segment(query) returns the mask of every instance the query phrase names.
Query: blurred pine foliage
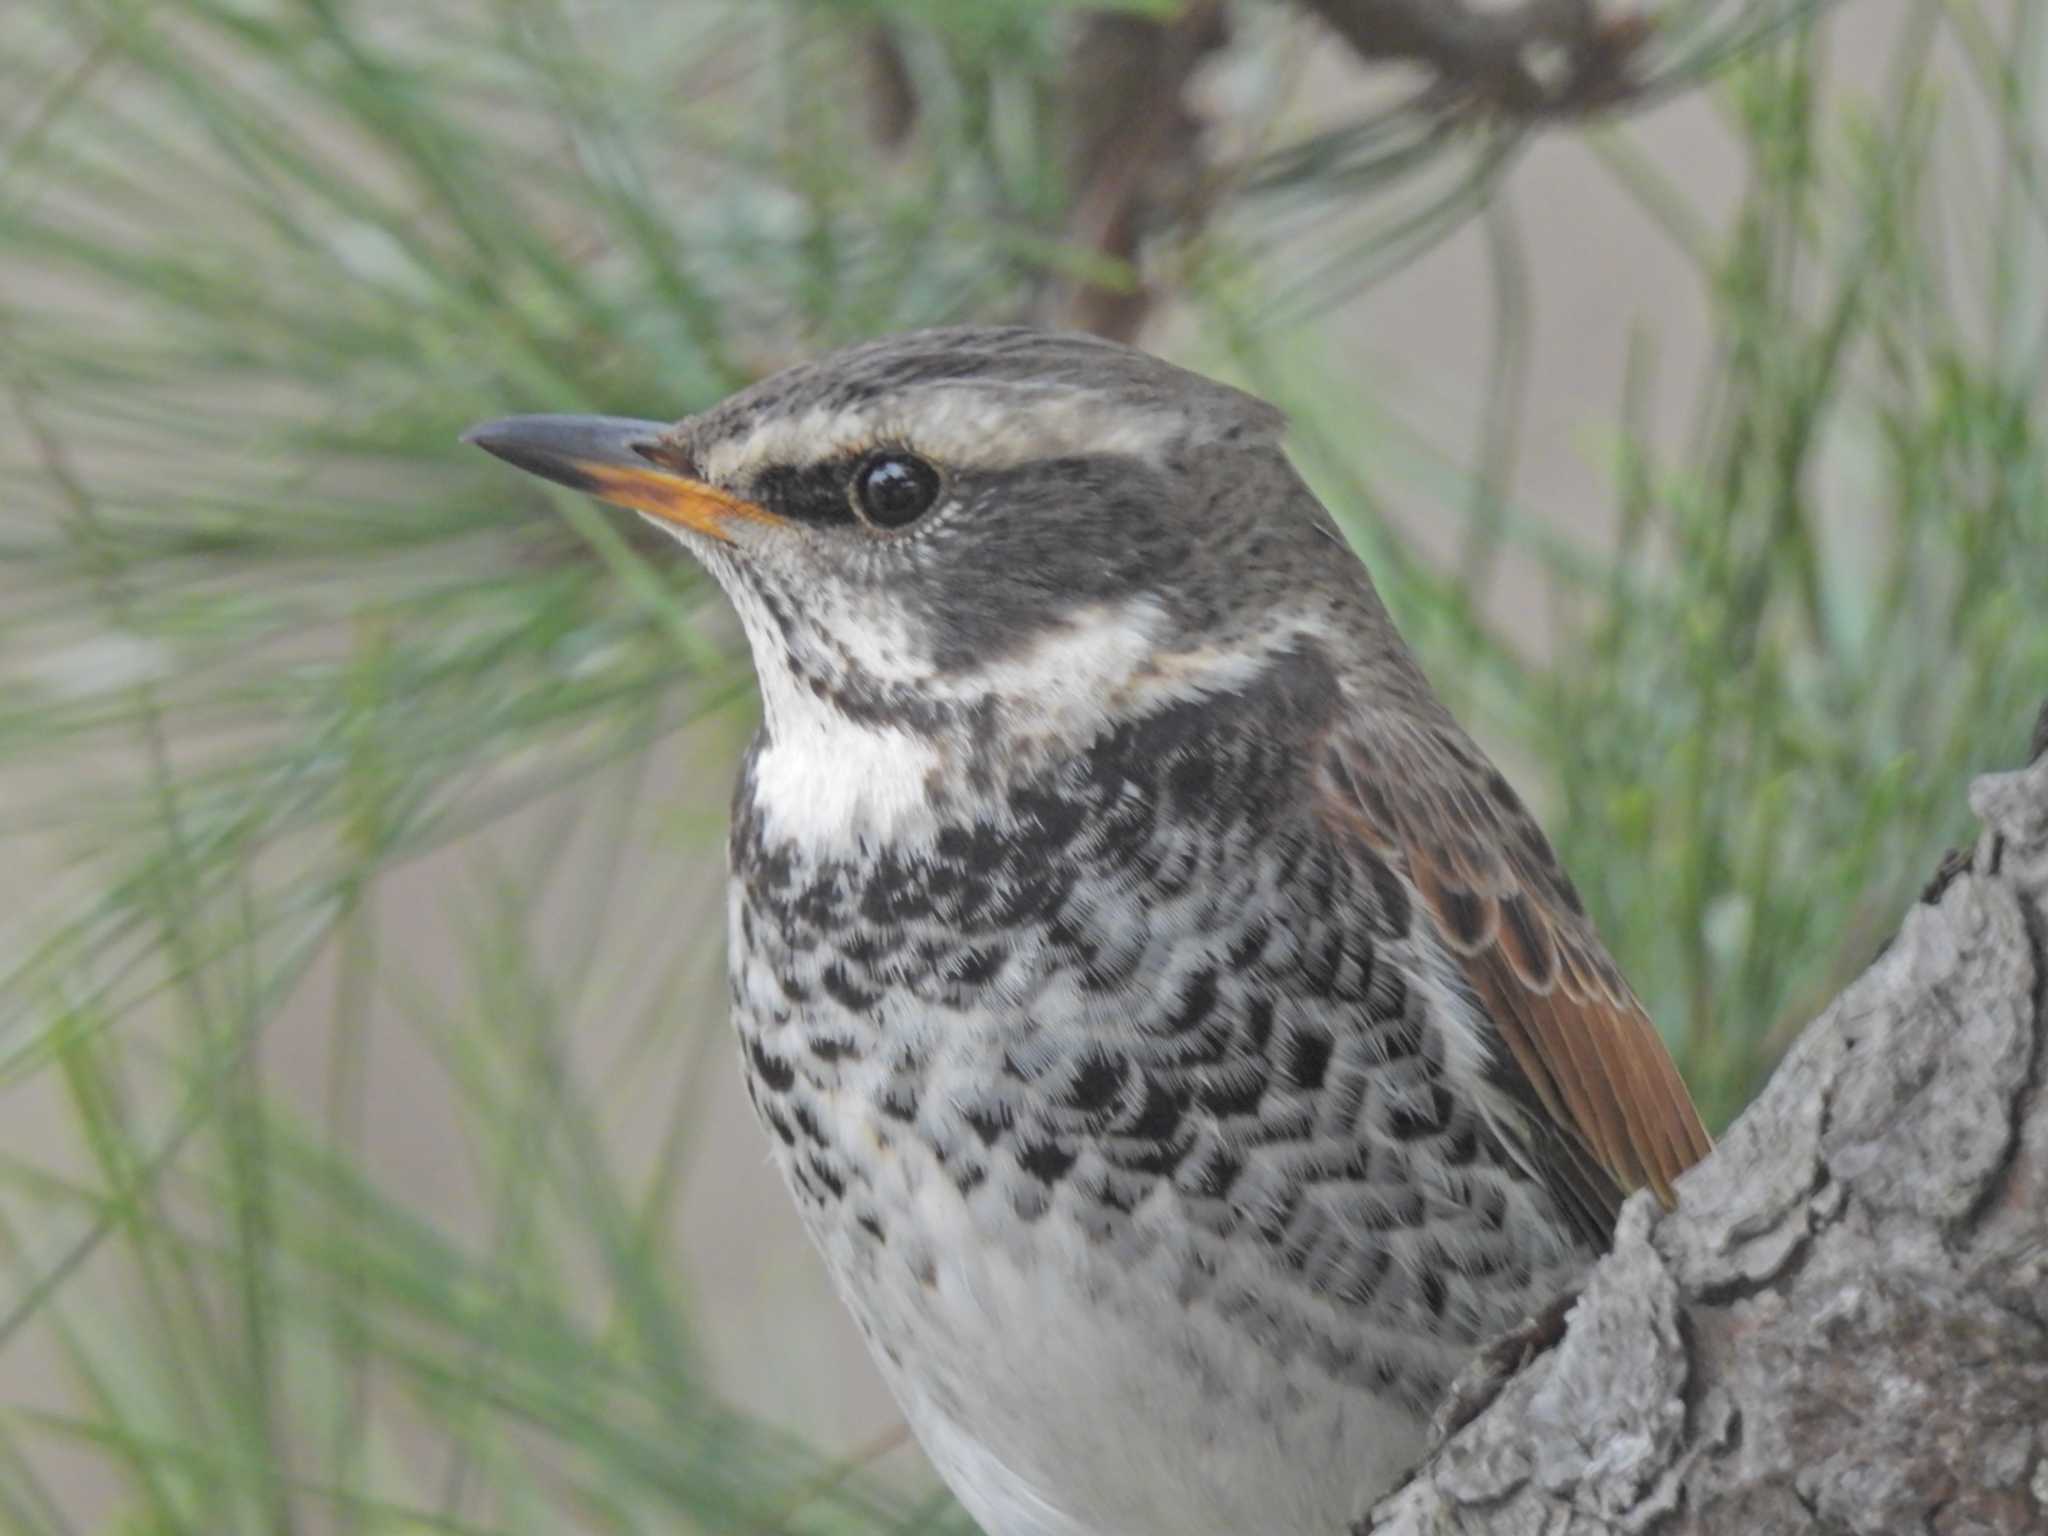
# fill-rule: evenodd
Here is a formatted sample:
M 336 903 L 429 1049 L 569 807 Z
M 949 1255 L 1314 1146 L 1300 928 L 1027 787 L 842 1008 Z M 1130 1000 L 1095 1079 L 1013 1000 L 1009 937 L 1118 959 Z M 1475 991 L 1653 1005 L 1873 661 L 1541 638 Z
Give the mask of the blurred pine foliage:
M 1326 309 L 1495 203 L 1535 123 L 1435 81 L 1298 139 L 1283 130 L 1305 22 L 1273 1 L 1220 6 L 969 0 L 419 0 L 12 0 L 0 21 L 0 1089 L 0 1145 L 0 1523 L 23 1532 L 964 1530 L 952 1508 L 812 1451 L 722 1403 L 704 1365 L 705 1316 L 678 1276 L 675 1205 L 707 1093 L 726 1085 L 714 859 L 727 764 L 751 720 L 744 656 L 695 570 L 582 500 L 516 484 L 452 442 L 468 422 L 517 409 L 684 414 L 793 357 L 885 329 L 1007 315 L 1168 316 L 1187 356 L 1289 406 L 1303 463 L 1344 516 L 1403 623 L 1474 724 L 1512 752 L 1609 937 L 1717 1123 L 1735 1113 L 1802 1021 L 1868 960 L 1965 819 L 1967 775 L 2015 759 L 2048 678 L 2046 18 L 2032 0 L 1913 3 L 1881 94 L 1836 85 L 1825 43 L 1858 7 L 1673 0 L 1642 43 L 1642 93 L 1706 89 L 1749 170 L 1733 226 L 1714 228 L 1618 114 L 1564 120 L 1694 265 L 1715 343 L 1687 441 L 1660 447 L 1643 424 L 1659 353 L 1644 334 L 1611 427 L 1614 547 L 1564 544 L 1524 512 L 1506 470 L 1524 401 L 1510 228 L 1496 232 L 1497 382 L 1477 449 L 1451 451 L 1327 347 Z M 1214 155 L 1168 166 L 1141 240 L 1096 239 L 1076 217 L 1074 28 L 1157 27 L 1233 79 Z M 433 1069 L 464 1154 L 474 1230 L 438 1230 L 376 1160 L 371 1057 L 397 1034 Z M 1501 552 L 1537 561 L 1561 637 L 1539 658 L 1498 625 Z M 391 888 L 446 929 L 434 975 L 393 960 Z M 264 1047 L 290 1015 L 318 1015 L 314 1066 L 287 1085 Z M 1458 558 L 1426 558 L 1383 512 L 1423 506 L 1458 530 Z M 615 1044 L 599 1061 L 576 1043 L 597 1016 Z M 62 1382 L 22 1382 L 26 1358 L 61 1360 Z

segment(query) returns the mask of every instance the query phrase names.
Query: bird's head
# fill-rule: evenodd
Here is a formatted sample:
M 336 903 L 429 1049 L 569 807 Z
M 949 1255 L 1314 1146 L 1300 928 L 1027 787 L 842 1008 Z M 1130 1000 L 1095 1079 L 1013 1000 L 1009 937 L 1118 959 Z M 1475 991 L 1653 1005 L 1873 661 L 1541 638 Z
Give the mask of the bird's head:
M 514 417 L 476 428 L 467 439 L 524 469 L 638 511 L 675 535 L 705 564 L 735 602 L 751 646 L 772 734 L 820 708 L 909 729 L 999 731 L 1053 745 L 1179 690 L 1234 687 L 1331 602 L 1357 601 L 1363 580 L 1319 505 L 1301 486 L 1279 450 L 1280 413 L 1251 396 L 1109 341 L 1025 329 L 957 328 L 893 336 L 786 370 L 677 425 L 599 417 Z

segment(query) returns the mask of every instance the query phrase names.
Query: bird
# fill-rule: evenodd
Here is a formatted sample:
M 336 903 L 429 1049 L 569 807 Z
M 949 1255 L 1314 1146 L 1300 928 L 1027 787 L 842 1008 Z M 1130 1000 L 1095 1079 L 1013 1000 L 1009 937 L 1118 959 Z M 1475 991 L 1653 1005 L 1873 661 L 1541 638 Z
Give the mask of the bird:
M 1672 1059 L 1525 803 L 1441 702 L 1333 519 L 1288 460 L 1282 412 L 1245 391 L 1087 334 L 964 325 L 885 336 L 788 367 L 675 424 L 592 416 L 515 416 L 476 427 L 465 439 L 523 470 L 637 512 L 674 536 L 724 590 L 744 632 L 758 680 L 762 722 L 739 770 L 728 830 L 727 978 L 746 1088 L 815 1245 L 930 1462 L 989 1536 L 1140 1536 L 1342 1532 L 1424 1454 L 1431 1412 L 1477 1347 L 1542 1310 L 1607 1248 L 1624 1197 L 1646 1188 L 1662 1201 L 1710 1142 Z

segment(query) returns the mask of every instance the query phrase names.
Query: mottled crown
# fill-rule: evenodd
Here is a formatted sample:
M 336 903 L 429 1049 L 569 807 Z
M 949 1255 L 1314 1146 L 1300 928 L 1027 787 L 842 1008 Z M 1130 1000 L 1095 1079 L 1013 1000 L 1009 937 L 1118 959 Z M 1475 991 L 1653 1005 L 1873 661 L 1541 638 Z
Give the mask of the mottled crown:
M 884 337 L 777 373 L 680 426 L 676 435 L 701 453 L 700 466 L 708 478 L 724 481 L 767 463 L 815 460 L 853 444 L 891 435 L 920 437 L 927 452 L 983 466 L 1064 454 L 1143 451 L 1179 439 L 1233 440 L 1276 439 L 1285 421 L 1276 409 L 1249 394 L 1131 348 L 1085 334 L 1039 331 L 1021 327 L 948 327 Z

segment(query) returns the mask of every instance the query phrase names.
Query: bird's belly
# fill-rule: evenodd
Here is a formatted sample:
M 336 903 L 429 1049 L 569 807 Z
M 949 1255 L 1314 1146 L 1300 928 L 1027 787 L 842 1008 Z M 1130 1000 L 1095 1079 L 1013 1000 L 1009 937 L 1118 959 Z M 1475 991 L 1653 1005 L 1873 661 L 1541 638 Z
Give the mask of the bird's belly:
M 1367 1494 L 1389 1487 L 1420 1454 L 1423 1428 L 1412 1411 L 1332 1378 L 1305 1357 L 1279 1360 L 1242 1325 L 1185 1298 L 1184 1224 L 1164 1190 L 1130 1215 L 1144 1239 L 1104 1246 L 1059 1199 L 1033 1223 L 1019 1223 L 991 1184 L 963 1194 L 929 1145 L 902 1137 L 866 1104 L 831 1094 L 819 1111 L 838 1132 L 888 1144 L 870 1190 L 876 1203 L 863 1227 L 846 1202 L 806 1206 L 806 1214 L 842 1293 L 922 1444 L 951 1489 L 991 1536 L 1221 1536 L 1255 1530 L 1342 1533 Z

